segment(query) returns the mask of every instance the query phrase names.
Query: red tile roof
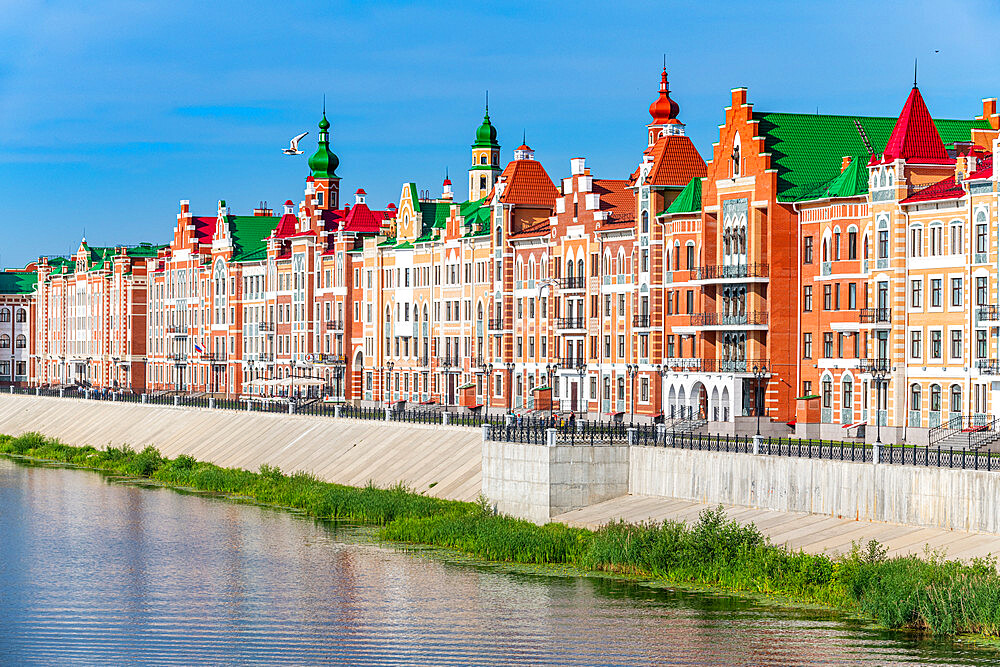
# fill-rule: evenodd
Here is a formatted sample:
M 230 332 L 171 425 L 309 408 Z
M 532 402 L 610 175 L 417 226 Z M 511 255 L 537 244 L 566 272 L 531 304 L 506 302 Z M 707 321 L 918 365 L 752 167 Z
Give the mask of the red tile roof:
M 952 199 L 956 199 L 965 195 L 965 190 L 960 184 L 956 183 L 954 176 L 950 176 L 929 186 L 902 200 L 901 203 L 906 204 L 928 201 Z
M 509 234 L 509 238 L 521 238 L 536 237 L 548 235 L 551 233 L 550 224 L 548 220 L 544 220 L 532 225 L 528 226 L 517 232 Z
M 289 213 L 282 216 L 273 234 L 276 237 L 288 237 L 293 235 L 297 232 L 296 227 L 299 219 L 293 214 Z
M 634 191 L 628 189 L 629 181 L 616 179 L 594 179 L 593 184 L 593 192 L 600 195 L 601 210 L 610 212 L 609 222 L 634 221 L 636 208 Z
M 646 179 L 644 184 L 656 186 L 671 186 L 684 187 L 695 177 L 706 177 L 707 171 L 705 162 L 687 135 L 668 135 L 659 138 L 649 150 L 654 162 L 653 166 Z
M 534 160 L 516 160 L 509 163 L 500 176 L 505 180 L 506 185 L 500 201 L 504 203 L 535 207 L 554 208 L 558 192 L 552 181 L 540 163 Z
M 882 162 L 890 162 L 897 159 L 927 163 L 948 163 L 950 159 L 936 127 L 917 87 L 914 86 L 902 110 L 883 152 Z
M 343 231 L 366 234 L 373 234 L 378 233 L 381 229 L 383 222 L 387 219 L 388 215 L 386 211 L 372 211 L 365 203 L 358 203 L 353 206 L 347 214 L 342 227 Z
M 966 180 L 984 179 L 992 177 L 993 171 L 993 163 L 992 154 L 990 154 L 978 161 L 978 168 L 967 175 Z

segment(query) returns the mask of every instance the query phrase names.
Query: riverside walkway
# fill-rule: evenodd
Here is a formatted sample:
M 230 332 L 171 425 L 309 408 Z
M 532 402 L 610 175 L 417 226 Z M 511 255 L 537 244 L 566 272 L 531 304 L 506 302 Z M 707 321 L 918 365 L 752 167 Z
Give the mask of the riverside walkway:
M 927 549 L 966 561 L 991 554 L 1000 555 L 1000 535 L 855 520 L 822 515 L 749 508 L 723 504 L 728 517 L 742 524 L 753 523 L 774 543 L 810 553 L 825 553 L 832 556 L 850 551 L 853 542 L 864 544 L 873 538 L 887 548 L 889 556 L 913 554 L 923 555 Z M 691 523 L 697 520 L 699 513 L 718 505 L 652 496 L 628 495 L 555 516 L 551 520 L 579 527 L 594 528 L 619 519 L 631 522 L 677 520 Z

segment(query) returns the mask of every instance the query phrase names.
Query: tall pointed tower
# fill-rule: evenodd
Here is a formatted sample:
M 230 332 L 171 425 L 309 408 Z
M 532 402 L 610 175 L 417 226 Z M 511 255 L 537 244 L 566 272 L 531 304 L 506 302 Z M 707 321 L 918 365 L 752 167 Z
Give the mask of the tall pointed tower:
M 311 170 L 315 189 L 315 201 L 317 210 L 335 210 L 339 208 L 339 197 L 340 177 L 334 172 L 339 165 L 339 158 L 331 151 L 329 143 L 329 131 L 330 124 L 326 118 L 324 109 L 322 118 L 318 125 L 319 129 L 317 151 L 309 158 L 308 163 Z
M 488 111 L 488 97 L 483 121 L 476 133 L 476 138 L 472 146 L 472 164 L 469 170 L 469 200 L 473 201 L 481 199 L 491 191 L 501 171 L 500 166 L 500 146 L 497 141 L 497 130 L 491 123 Z
M 658 98 L 650 105 L 649 112 L 652 118 L 651 122 L 647 125 L 648 131 L 648 145 L 652 146 L 661 135 L 684 135 L 684 124 L 678 120 L 679 106 L 669 95 L 669 87 L 666 66 L 662 72 Z

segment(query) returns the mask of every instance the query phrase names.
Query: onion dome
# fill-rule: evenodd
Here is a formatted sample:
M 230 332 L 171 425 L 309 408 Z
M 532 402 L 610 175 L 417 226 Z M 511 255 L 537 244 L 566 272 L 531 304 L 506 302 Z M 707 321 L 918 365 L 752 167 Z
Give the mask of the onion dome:
M 653 102 L 649 108 L 649 112 L 652 118 L 652 125 L 660 125 L 680 122 L 676 119 L 679 113 L 679 105 L 669 97 L 669 88 L 666 68 L 664 68 L 662 73 L 658 99 Z
M 319 178 L 338 178 L 335 171 L 339 164 L 339 158 L 330 150 L 329 143 L 329 134 L 328 130 L 330 126 L 324 112 L 321 120 L 319 123 L 319 134 L 317 150 L 308 160 L 308 164 L 312 172 L 312 176 Z
M 497 140 L 497 133 L 496 129 L 491 123 L 487 108 L 484 118 L 482 123 L 476 132 L 476 139 L 472 147 L 499 147 Z

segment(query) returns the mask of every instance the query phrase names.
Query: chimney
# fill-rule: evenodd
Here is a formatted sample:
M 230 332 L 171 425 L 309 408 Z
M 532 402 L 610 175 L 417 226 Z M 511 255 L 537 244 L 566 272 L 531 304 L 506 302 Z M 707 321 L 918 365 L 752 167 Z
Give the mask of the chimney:
M 1000 117 L 997 113 L 997 98 L 988 98 L 982 100 L 983 108 L 983 115 L 976 120 L 984 120 L 988 121 L 992 129 L 1000 129 Z
M 585 158 L 581 157 L 571 158 L 571 175 L 575 176 L 579 175 L 583 175 L 585 170 Z
M 843 173 L 852 162 L 852 156 L 843 156 L 842 158 L 841 173 Z

